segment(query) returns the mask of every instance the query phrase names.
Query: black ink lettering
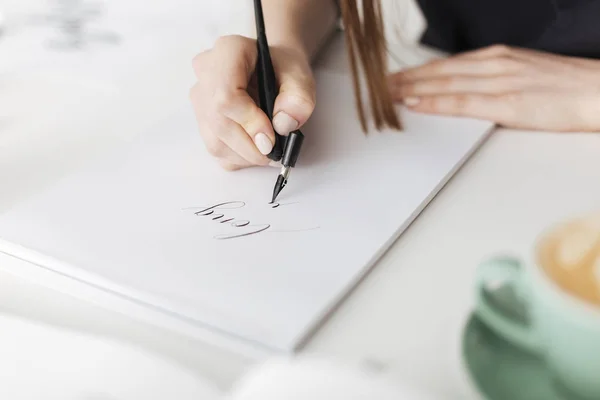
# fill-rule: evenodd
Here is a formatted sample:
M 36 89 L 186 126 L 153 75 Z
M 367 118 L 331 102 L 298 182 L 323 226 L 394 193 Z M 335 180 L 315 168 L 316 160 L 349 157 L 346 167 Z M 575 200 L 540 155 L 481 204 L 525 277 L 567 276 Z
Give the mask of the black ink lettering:
M 251 225 L 249 220 L 235 220 L 235 218 L 227 218 L 224 214 L 214 212 L 217 210 L 235 209 L 245 207 L 245 202 L 239 201 L 231 201 L 213 205 L 205 208 L 197 207 L 184 208 L 184 210 L 188 210 L 192 209 L 197 210 L 194 215 L 202 217 L 211 216 L 211 220 L 219 222 L 220 224 L 227 223 L 233 228 L 238 228 L 240 233 L 221 234 L 214 236 L 214 239 L 221 240 L 237 238 L 253 235 L 266 231 L 276 233 L 301 232 L 319 229 L 320 227 L 316 227 L 292 230 L 284 230 L 274 231 L 270 230 L 271 225 L 267 224 Z M 297 204 L 297 202 L 285 203 L 272 202 L 268 204 L 274 209 L 283 206 Z M 251 230 L 240 228 L 255 228 Z
M 215 210 L 235 209 L 244 207 L 246 202 L 238 201 L 231 201 L 217 204 L 212 206 L 201 209 L 193 214 L 200 216 L 207 216 L 213 214 Z M 197 209 L 200 207 L 192 207 L 188 208 L 183 209 L 185 210 L 190 209 Z
M 256 229 L 252 231 L 238 234 L 223 234 L 214 236 L 214 239 L 221 240 L 231 239 L 253 235 L 265 231 L 270 228 L 270 224 L 266 224 L 262 225 L 249 225 L 249 227 L 256 227 Z
M 231 223 L 231 227 L 232 226 L 237 228 L 246 226 L 250 224 L 250 221 L 244 220 L 240 221 L 235 221 Z
M 267 204 L 272 205 L 271 209 L 272 208 L 277 208 L 281 206 L 291 205 L 294 204 L 298 204 L 297 202 L 285 203 L 280 203 L 276 202 L 274 203 L 272 202 Z

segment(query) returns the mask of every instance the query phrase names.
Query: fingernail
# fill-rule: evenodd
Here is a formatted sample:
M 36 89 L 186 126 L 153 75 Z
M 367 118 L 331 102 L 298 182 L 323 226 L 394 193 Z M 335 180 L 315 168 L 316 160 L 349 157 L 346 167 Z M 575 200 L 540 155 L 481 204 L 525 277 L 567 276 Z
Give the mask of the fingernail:
M 255 144 L 260 152 L 264 155 L 266 155 L 270 153 L 272 149 L 273 145 L 267 136 L 263 133 L 259 133 L 255 135 L 254 140 Z
M 287 135 L 298 127 L 298 121 L 297 121 L 286 113 L 281 111 L 274 116 L 273 121 L 273 125 L 275 130 L 281 135 Z
M 404 99 L 404 103 L 408 106 L 416 106 L 420 101 L 421 100 L 417 97 L 407 97 Z
M 279 168 L 283 167 L 282 166 L 281 162 L 277 161 L 270 161 L 268 165 L 272 167 Z

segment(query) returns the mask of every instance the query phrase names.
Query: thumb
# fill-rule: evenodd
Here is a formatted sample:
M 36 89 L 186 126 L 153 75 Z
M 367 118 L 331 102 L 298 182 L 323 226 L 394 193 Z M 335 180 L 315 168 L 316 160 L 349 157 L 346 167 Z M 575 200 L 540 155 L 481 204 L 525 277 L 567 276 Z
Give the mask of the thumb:
M 279 94 L 276 99 L 274 106 L 273 126 L 276 132 L 282 135 L 287 135 L 292 131 L 301 127 L 310 117 L 315 107 L 316 90 L 314 79 L 309 66 L 306 69 L 298 71 L 280 71 L 278 78 L 280 86 L 279 90 Z

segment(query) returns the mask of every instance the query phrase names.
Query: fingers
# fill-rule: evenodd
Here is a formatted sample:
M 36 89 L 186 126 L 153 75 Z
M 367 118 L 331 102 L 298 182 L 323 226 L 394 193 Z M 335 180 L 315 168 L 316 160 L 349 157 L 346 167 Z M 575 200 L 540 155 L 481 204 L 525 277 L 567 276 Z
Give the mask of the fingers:
M 457 116 L 475 118 L 493 121 L 502 124 L 510 124 L 517 119 L 514 111 L 519 109 L 518 96 L 512 94 L 499 96 L 495 95 L 477 94 L 465 93 L 467 94 L 450 94 L 417 98 L 412 98 L 407 102 L 407 106 L 411 109 L 417 112 L 453 116 Z
M 267 154 L 270 152 L 273 146 L 272 143 L 265 134 L 261 132 L 257 132 L 251 137 L 246 129 L 232 119 L 224 118 L 219 125 L 218 129 L 214 130 L 220 140 L 249 164 L 254 165 L 268 165 L 269 159 L 263 154 L 261 154 L 260 149 Z
M 197 82 L 190 93 L 199 127 L 206 132 L 201 132 L 210 153 L 218 159 L 223 168 L 232 170 L 254 165 L 272 165 L 267 155 L 271 152 L 275 141 L 275 128 L 280 134 L 285 135 L 301 126 L 308 120 L 315 106 L 315 86 L 309 62 L 301 52 L 279 47 L 273 48 L 272 57 L 279 85 L 279 95 L 275 101 L 273 122 L 271 122 L 252 97 L 255 78 L 254 71 L 257 59 L 256 41 L 248 38 L 233 35 L 219 38 L 213 48 L 197 56 L 193 64 Z
M 486 47 L 465 52 L 459 55 L 461 57 L 477 59 L 485 59 L 502 57 L 506 57 L 514 55 L 517 51 L 517 49 L 504 45 L 499 44 Z
M 512 76 L 493 76 L 489 77 L 473 76 L 448 76 L 446 77 L 434 77 L 430 79 L 426 79 L 414 81 L 402 82 L 397 85 L 390 87 L 390 91 L 394 100 L 399 101 L 409 97 L 417 97 L 450 94 L 468 93 L 491 94 L 500 94 L 517 90 L 522 90 L 528 84 L 526 80 Z
M 260 132 L 261 124 L 253 122 L 257 119 L 252 117 L 252 111 L 246 111 L 250 108 L 256 107 L 247 94 L 242 91 L 231 94 L 219 95 L 207 102 L 203 92 L 203 87 L 196 84 L 190 93 L 200 133 L 210 154 L 219 160 L 226 160 L 230 164 L 238 166 L 267 165 L 269 160 L 259 149 L 268 153 L 272 147 L 271 142 L 267 135 Z M 266 116 L 258 115 L 266 119 L 267 128 L 270 128 Z M 242 124 L 236 122 L 234 118 L 239 120 Z M 252 132 L 251 136 L 248 131 Z
M 241 155 L 249 161 L 259 165 L 263 165 L 269 162 L 266 155 L 270 153 L 275 142 L 274 132 L 271 123 L 265 114 L 256 104 L 250 96 L 245 90 L 237 90 L 233 92 L 225 92 L 216 96 L 215 105 L 218 114 L 224 116 L 235 124 L 227 124 L 219 127 L 216 134 L 230 144 L 231 149 L 238 149 Z M 238 141 L 234 145 L 232 141 Z
M 273 127 L 280 135 L 287 135 L 289 132 L 299 128 L 307 121 L 315 108 L 316 98 L 316 90 L 314 78 L 308 62 L 300 61 L 302 58 L 297 58 L 295 62 L 285 63 L 285 57 L 281 57 L 275 65 L 277 73 L 277 78 L 280 86 L 278 95 L 275 102 L 274 107 Z
M 446 76 L 479 76 L 484 77 L 513 74 L 523 68 L 523 64 L 509 58 L 486 58 L 482 59 L 478 58 L 459 57 L 442 60 L 438 60 L 422 66 L 409 69 L 395 74 L 390 77 L 391 83 L 396 85 L 403 82 L 414 81 Z
M 210 154 L 216 157 L 221 165 L 228 170 L 232 170 L 254 165 L 268 165 L 270 160 L 265 156 L 271 152 L 274 141 L 274 135 L 271 123 L 248 93 L 248 85 L 256 63 L 256 42 L 248 38 L 233 35 L 219 38 L 212 49 L 195 57 L 193 65 L 197 80 L 190 94 L 201 133 Z
M 421 66 L 404 70 L 389 76 L 389 89 L 394 100 L 403 102 L 411 110 L 423 113 L 474 118 L 492 121 L 503 126 L 517 128 L 555 130 L 574 130 L 589 127 L 595 119 L 585 116 L 585 104 L 592 104 L 586 96 L 597 96 L 591 83 L 597 81 L 597 67 L 581 59 L 550 54 L 538 51 L 500 46 L 493 46 L 426 63 Z
M 209 82 L 215 87 L 223 86 L 233 89 L 246 89 L 251 75 L 255 67 L 257 56 L 256 44 L 252 39 L 237 35 L 220 36 L 211 49 L 200 54 L 195 57 L 192 64 L 196 77 L 199 82 Z
M 218 163 L 226 170 L 232 171 L 251 166 L 252 164 L 250 163 L 230 148 L 222 141 L 214 136 L 210 135 L 204 137 L 205 146 L 209 154 L 216 158 Z
M 478 76 L 485 77 L 507 75 L 514 75 L 526 68 L 525 57 L 520 55 L 519 51 L 502 45 L 498 45 L 463 53 L 447 58 L 436 59 L 422 65 L 400 71 L 389 76 L 389 83 L 392 85 L 398 85 L 405 82 L 415 81 L 439 77 L 460 76 Z
M 426 64 L 399 72 L 389 77 L 389 87 L 394 101 L 403 101 L 408 108 L 418 112 L 443 115 L 468 117 L 489 120 L 499 123 L 509 123 L 515 119 L 515 100 L 518 96 L 514 93 L 519 93 L 530 86 L 531 82 L 519 73 L 528 65 L 515 57 L 512 49 L 505 46 L 493 46 L 464 53 L 449 58 L 435 60 Z

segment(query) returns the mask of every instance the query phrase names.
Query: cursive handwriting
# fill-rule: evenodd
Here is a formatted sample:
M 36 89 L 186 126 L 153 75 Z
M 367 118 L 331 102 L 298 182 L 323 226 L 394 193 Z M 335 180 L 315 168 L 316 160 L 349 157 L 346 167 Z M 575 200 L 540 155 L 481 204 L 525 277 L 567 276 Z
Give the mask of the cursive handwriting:
M 215 235 L 213 238 L 219 240 L 233 239 L 257 234 L 263 232 L 268 232 L 272 225 L 266 223 L 258 224 L 252 224 L 249 220 L 232 218 L 227 216 L 223 211 L 242 208 L 247 204 L 242 201 L 229 201 L 203 208 L 197 207 L 185 208 L 185 210 L 195 209 L 194 215 L 200 217 L 207 217 L 219 224 L 227 224 L 236 230 L 232 233 Z M 289 230 L 273 230 L 269 231 L 281 233 L 288 232 L 300 232 L 318 229 L 318 225 L 317 227 Z M 288 205 L 296 204 L 298 203 L 269 203 L 272 209 Z M 238 230 L 240 228 L 246 228 Z
M 291 205 L 293 204 L 297 204 L 297 202 L 288 203 L 284 203 L 272 202 L 268 204 L 271 205 L 271 208 L 277 208 L 281 206 Z

